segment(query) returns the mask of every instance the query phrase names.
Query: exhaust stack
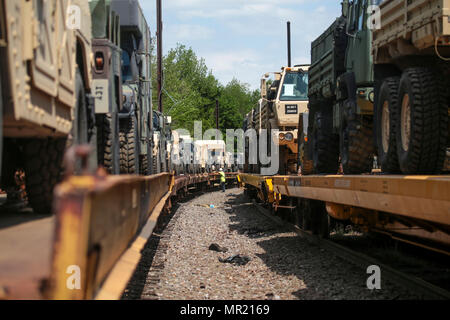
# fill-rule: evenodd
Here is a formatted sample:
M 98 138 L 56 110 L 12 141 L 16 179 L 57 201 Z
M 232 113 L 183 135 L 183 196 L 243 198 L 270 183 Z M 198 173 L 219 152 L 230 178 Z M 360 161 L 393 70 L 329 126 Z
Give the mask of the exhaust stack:
M 287 67 L 291 67 L 291 24 L 288 20 L 287 25 L 287 41 L 288 59 L 288 63 Z

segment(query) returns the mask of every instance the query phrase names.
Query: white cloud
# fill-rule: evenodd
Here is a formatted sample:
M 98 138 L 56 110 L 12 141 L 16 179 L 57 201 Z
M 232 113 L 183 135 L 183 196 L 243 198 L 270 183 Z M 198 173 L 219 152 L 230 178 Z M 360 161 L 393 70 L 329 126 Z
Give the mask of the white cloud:
M 340 13 L 339 1 L 333 0 L 229 0 L 224 1 L 210 0 L 163 0 L 164 40 L 164 52 L 173 47 L 179 42 L 193 48 L 198 57 L 204 57 L 208 67 L 212 69 L 215 75 L 224 85 L 234 77 L 243 82 L 249 83 L 253 89 L 258 88 L 261 75 L 266 72 L 279 70 L 281 66 L 285 65 L 287 60 L 286 45 L 286 22 L 291 20 L 293 64 L 309 63 L 311 42 L 319 36 L 334 20 Z M 154 0 L 141 0 L 148 19 L 154 25 L 155 17 Z

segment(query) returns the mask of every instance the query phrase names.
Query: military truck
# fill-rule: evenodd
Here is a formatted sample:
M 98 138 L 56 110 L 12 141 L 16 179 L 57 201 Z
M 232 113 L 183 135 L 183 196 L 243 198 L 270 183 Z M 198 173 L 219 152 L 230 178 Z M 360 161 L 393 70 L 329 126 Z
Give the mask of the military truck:
M 162 113 L 153 109 L 153 149 L 152 154 L 153 164 L 152 173 L 154 174 L 164 172 L 169 172 L 172 168 L 170 158 L 171 158 L 170 151 L 170 141 L 172 140 L 171 131 L 171 117 L 166 116 Z
M 448 90 L 450 83 L 450 0 L 413 1 L 389 0 L 380 4 L 378 25 L 373 30 L 372 53 L 374 61 L 375 91 L 376 102 L 375 115 L 376 140 L 378 149 L 378 160 L 381 164 L 383 171 L 408 174 L 431 174 L 440 172 L 450 146 L 450 108 L 450 94 Z
M 0 5 L 0 83 L 1 92 L 0 107 L 0 119 L 2 123 L 0 139 L 4 145 L 0 147 L 1 169 L 1 189 L 13 190 L 15 186 L 14 175 L 17 169 L 24 169 L 26 178 L 26 190 L 29 202 L 34 211 L 47 214 L 51 212 L 53 189 L 61 174 L 63 155 L 67 144 L 85 144 L 90 143 L 95 147 L 95 124 L 91 61 L 91 20 L 88 2 L 79 0 L 70 1 L 29 1 L 1 0 Z
M 296 173 L 297 169 L 298 118 L 300 114 L 307 112 L 308 100 L 308 75 L 309 65 L 300 65 L 293 67 L 283 67 L 281 72 L 274 72 L 272 81 L 269 85 L 268 80 L 270 73 L 265 74 L 261 81 L 261 98 L 259 108 L 255 109 L 254 119 L 256 128 L 260 137 L 261 129 L 266 129 L 269 136 L 267 140 L 268 144 L 267 149 L 272 154 L 270 147 L 272 139 L 274 143 L 279 148 L 280 166 L 278 174 L 289 174 Z M 272 130 L 279 130 L 278 135 L 273 135 Z
M 94 61 L 93 72 L 93 85 L 96 102 L 95 107 L 97 134 L 98 143 L 97 147 L 98 159 L 99 165 L 104 167 L 111 174 L 120 174 L 119 120 L 118 116 L 119 112 L 122 108 L 122 72 L 121 67 L 122 51 L 120 48 L 120 18 L 118 14 L 111 9 L 111 0 L 91 0 L 89 3 L 91 11 L 92 21 L 92 45 Z
M 438 57 L 448 52 L 448 11 L 448 1 L 418 1 L 410 2 L 390 0 L 386 1 L 344 0 L 342 4 L 342 15 L 320 36 L 312 43 L 311 56 L 308 129 L 305 161 L 312 161 L 316 173 L 336 173 L 341 165 L 343 173 L 356 174 L 372 171 L 375 153 L 384 172 L 409 174 L 438 173 L 442 170 L 448 141 L 448 93 L 444 89 L 448 82 L 448 63 Z
M 150 30 L 138 1 L 134 0 L 125 1 L 119 0 L 111 0 L 111 9 L 120 15 L 120 34 L 122 54 L 122 81 L 123 107 L 119 112 L 120 172 L 124 174 L 140 174 L 147 175 L 151 173 L 152 163 L 152 113 L 151 90 L 151 63 L 150 59 L 151 49 L 151 43 Z

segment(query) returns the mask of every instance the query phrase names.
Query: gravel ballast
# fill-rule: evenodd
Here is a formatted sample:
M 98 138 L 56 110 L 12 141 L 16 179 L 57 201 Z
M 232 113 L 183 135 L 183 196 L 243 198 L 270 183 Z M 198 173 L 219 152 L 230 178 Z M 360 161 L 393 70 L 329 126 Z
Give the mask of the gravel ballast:
M 172 220 L 161 235 L 155 234 L 149 242 L 143 252 L 143 258 L 123 297 L 127 299 L 192 300 L 259 300 L 361 299 L 413 299 L 417 297 L 403 288 L 382 280 L 382 290 L 368 290 L 366 284 L 369 274 L 355 266 L 299 236 L 262 215 L 240 189 L 230 189 L 226 193 L 218 192 L 207 193 L 180 205 Z M 212 244 L 216 245 L 226 250 L 209 250 Z

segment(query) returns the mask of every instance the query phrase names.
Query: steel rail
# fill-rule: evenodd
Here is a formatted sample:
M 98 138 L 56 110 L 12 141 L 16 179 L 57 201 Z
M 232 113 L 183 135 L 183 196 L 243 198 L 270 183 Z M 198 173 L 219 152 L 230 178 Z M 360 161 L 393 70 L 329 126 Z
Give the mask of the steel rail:
M 439 299 L 446 300 L 450 299 L 450 292 L 434 285 L 419 278 L 396 270 L 380 262 L 375 259 L 364 254 L 360 253 L 338 244 L 330 240 L 321 238 L 309 232 L 303 230 L 293 224 L 283 220 L 278 217 L 274 216 L 265 208 L 253 201 L 254 206 L 266 217 L 281 226 L 286 227 L 311 242 L 318 245 L 323 248 L 364 270 L 371 265 L 375 265 L 379 266 L 383 273 L 383 277 L 391 281 L 422 295 L 427 298 L 434 299 Z

